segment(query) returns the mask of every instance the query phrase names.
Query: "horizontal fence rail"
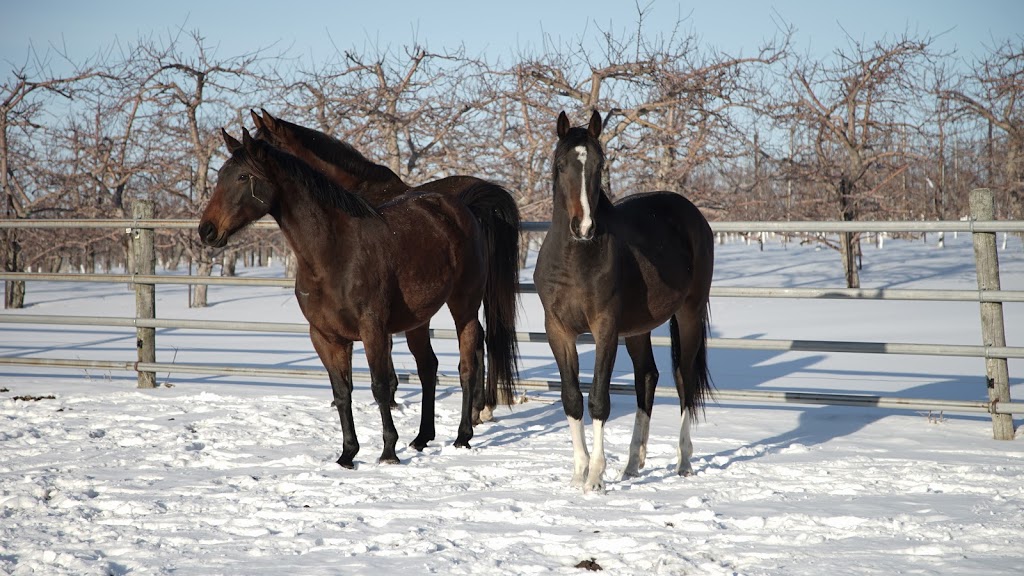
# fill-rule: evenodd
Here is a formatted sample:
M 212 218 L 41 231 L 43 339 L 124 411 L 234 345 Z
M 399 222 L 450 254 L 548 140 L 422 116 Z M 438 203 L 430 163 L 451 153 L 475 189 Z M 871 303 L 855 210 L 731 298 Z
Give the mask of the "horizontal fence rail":
M 1024 302 L 1024 291 L 998 290 L 883 289 L 796 288 L 762 287 L 711 287 L 711 296 L 733 298 L 774 298 L 866 300 L 991 302 Z M 91 283 L 113 283 L 159 285 L 238 285 L 293 288 L 295 280 L 287 278 L 253 277 L 203 277 L 195 276 L 64 273 L 57 274 L 37 273 L 0 273 L 1 280 L 76 282 Z M 520 293 L 536 293 L 535 284 L 525 282 L 520 284 Z
M 1010 346 L 760 339 L 708 338 L 708 347 L 728 349 L 974 357 L 999 360 L 1024 358 L 1024 348 Z M 969 233 L 1024 232 L 1024 221 L 979 220 L 895 222 L 883 221 L 711 222 L 715 233 L 842 233 L 846 232 L 895 233 L 962 232 Z M 966 290 L 739 287 L 712 287 L 712 298 L 780 298 L 976 302 L 983 303 L 1024 302 L 1024 291 L 993 289 Z M 985 402 L 903 398 L 814 392 L 734 390 L 715 392 L 718 400 L 741 402 L 774 402 L 878 407 L 893 409 L 945 410 L 952 412 L 978 412 L 1005 415 L 1024 412 L 1024 404 L 1006 400 Z M 321 378 L 327 373 L 323 368 L 280 368 L 129 361 L 0 357 L 0 365 L 129 371 L 141 373 L 168 372 L 252 377 Z M 22 314 L 0 314 L 0 324 L 83 325 L 147 329 L 186 329 L 308 334 L 307 323 L 223 321 L 128 317 L 57 316 Z M 53 274 L 0 272 L 0 280 L 121 283 L 139 286 L 172 285 L 239 285 L 293 288 L 294 279 L 259 277 L 206 277 L 148 274 Z M 184 230 L 195 230 L 198 220 L 135 218 L 90 220 L 0 220 L 0 228 L 63 229 Z M 524 389 L 557 390 L 560 382 L 525 378 L 518 383 Z M 545 333 L 520 332 L 516 335 L 519 342 L 547 342 Z M 524 222 L 523 232 L 544 232 L 550 227 L 548 222 Z M 456 339 L 455 330 L 433 329 L 431 338 Z M 612 384 L 613 393 L 634 394 L 633 385 Z M 458 377 L 438 375 L 439 384 L 458 386 Z M 255 229 L 277 229 L 272 219 L 253 223 Z M 654 336 L 651 343 L 656 346 L 670 346 L 670 338 Z M 536 292 L 533 283 L 521 283 L 521 293 Z M 660 387 L 656 394 L 675 397 L 675 390 Z M 418 382 L 414 374 L 399 374 L 402 382 Z M 587 333 L 579 338 L 580 344 L 594 343 Z M 369 373 L 356 371 L 355 377 L 367 381 Z
M 888 408 L 893 409 L 945 411 L 959 413 L 977 413 L 1000 414 L 1024 413 L 1024 403 L 991 402 L 930 399 L 922 399 L 869 395 L 788 391 L 716 390 L 713 395 L 715 400 L 742 403 L 784 403 Z M 0 365 L 14 365 L 36 367 L 55 367 L 67 369 L 88 369 L 131 372 L 136 371 L 262 378 L 321 379 L 328 375 L 324 368 L 272 368 L 251 366 L 120 361 L 99 360 L 23 358 L 0 358 Z M 560 389 L 560 381 L 537 379 L 521 379 L 516 382 L 520 389 L 540 391 L 556 391 Z M 610 385 L 613 394 L 635 395 L 634 385 L 614 383 Z M 438 385 L 457 387 L 461 384 L 458 377 L 437 374 Z M 673 387 L 657 387 L 655 396 L 676 399 L 678 395 Z M 398 373 L 400 384 L 419 384 L 416 374 Z M 353 379 L 368 383 L 371 377 L 368 371 L 353 370 Z M 581 390 L 588 393 L 591 383 L 581 380 Z
M 1024 232 L 1024 221 L 982 220 L 944 220 L 940 221 L 802 221 L 768 222 L 748 221 L 710 222 L 713 231 L 738 233 L 757 232 L 800 233 L 877 232 L 910 233 L 933 232 Z M 65 219 L 49 219 L 43 220 L 21 219 L 0 220 L 0 228 L 62 229 L 142 229 L 195 230 L 200 222 L 195 219 L 147 219 L 93 219 L 87 220 Z M 550 226 L 550 222 L 522 222 L 522 232 L 546 232 Z M 258 229 L 277 229 L 276 223 L 270 219 L 264 219 L 253 223 L 250 227 Z
M 707 339 L 708 347 L 724 349 L 876 354 L 890 354 L 992 358 L 1024 358 L 1024 347 L 998 347 L 978 345 L 958 345 L 849 341 L 718 338 L 711 337 Z M 131 317 L 111 317 L 6 314 L 0 316 L 0 324 L 25 324 L 123 327 L 130 328 L 183 329 L 308 334 L 309 328 L 307 323 L 296 323 L 171 319 L 143 319 Z M 519 343 L 543 343 L 548 341 L 544 332 L 516 332 L 516 338 Z M 448 329 L 430 329 L 430 337 L 438 339 L 457 339 L 457 331 Z M 652 336 L 651 341 L 653 346 L 668 347 L 672 344 L 669 336 Z M 583 334 L 576 341 L 580 344 L 595 344 L 591 334 Z

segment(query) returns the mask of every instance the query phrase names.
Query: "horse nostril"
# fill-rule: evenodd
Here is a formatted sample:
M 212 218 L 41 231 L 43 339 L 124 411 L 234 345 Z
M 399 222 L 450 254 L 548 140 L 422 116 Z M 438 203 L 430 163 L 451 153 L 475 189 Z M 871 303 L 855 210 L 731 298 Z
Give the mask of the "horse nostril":
M 204 243 L 211 244 L 216 239 L 217 231 L 215 226 L 210 221 L 205 221 L 200 224 L 198 230 L 200 238 Z
M 580 237 L 580 219 L 577 217 L 572 217 L 570 223 L 570 230 L 575 237 Z

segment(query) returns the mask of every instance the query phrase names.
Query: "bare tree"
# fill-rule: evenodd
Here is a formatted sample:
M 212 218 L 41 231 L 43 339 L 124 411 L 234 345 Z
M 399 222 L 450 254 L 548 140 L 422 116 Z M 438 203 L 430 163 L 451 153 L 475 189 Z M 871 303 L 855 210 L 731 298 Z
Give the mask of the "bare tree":
M 603 31 L 601 59 L 594 59 L 581 41 L 574 46 L 519 65 L 519 76 L 534 82 L 524 88 L 543 94 L 531 98 L 547 108 L 553 102 L 578 110 L 606 108 L 609 112 L 602 138 L 608 153 L 608 168 L 618 170 L 619 186 L 605 186 L 616 194 L 615 188 L 634 191 L 660 189 L 684 191 L 705 210 L 712 207 L 711 185 L 694 186 L 694 174 L 711 173 L 725 162 L 749 153 L 750 144 L 740 127 L 741 110 L 750 108 L 766 90 L 757 79 L 758 70 L 779 62 L 787 53 L 791 31 L 784 29 L 750 56 L 732 55 L 714 50 L 702 50 L 695 33 L 684 33 L 685 20 L 679 19 L 670 35 L 652 37 L 644 32 L 645 8 L 639 8 L 635 32 L 619 35 Z M 552 122 L 557 110 L 541 110 Z
M 41 169 L 28 160 L 35 152 L 29 144 L 33 135 L 41 132 L 40 119 L 53 104 L 53 98 L 69 101 L 75 97 L 78 84 L 102 73 L 92 61 L 77 65 L 64 55 L 48 53 L 39 58 L 33 51 L 30 62 L 13 70 L 0 88 L 0 187 L 3 197 L 5 218 L 29 218 L 35 213 L 46 192 L 29 188 L 27 184 L 32 178 L 31 172 Z M 24 272 L 24 259 L 17 229 L 5 229 L 2 234 L 4 270 L 10 272 Z M 25 284 L 21 281 L 6 281 L 5 286 L 4 308 L 20 308 L 24 306 Z M 74 71 L 65 75 L 54 75 L 50 69 L 53 56 L 71 66 Z M 12 146 L 11 139 L 21 139 L 21 146 Z
M 989 155 L 992 161 L 1001 156 L 1001 178 L 995 179 L 988 185 L 1003 190 L 1009 201 L 1010 212 L 1008 216 L 1012 218 L 1024 218 L 1024 35 L 999 45 L 974 63 L 972 71 L 965 80 L 965 86 L 942 91 L 941 96 L 957 105 L 959 109 L 978 117 L 1003 135 L 1003 150 L 1001 155 L 994 151 L 990 143 Z
M 803 130 L 811 145 L 789 164 L 796 177 L 816 184 L 827 190 L 834 217 L 844 221 L 855 221 L 876 202 L 879 189 L 908 167 L 907 150 L 895 143 L 901 134 L 919 129 L 919 125 L 911 124 L 918 97 L 924 92 L 919 83 L 923 68 L 932 57 L 929 38 L 919 39 L 905 35 L 867 45 L 850 38 L 848 49 L 836 49 L 832 64 L 806 58 L 798 63 L 790 76 L 788 96 L 782 104 L 783 121 Z M 859 252 L 859 233 L 840 233 L 838 249 L 842 259 L 847 286 L 852 288 L 860 285 L 856 258 Z
M 185 215 L 196 217 L 209 198 L 213 159 L 220 151 L 222 141 L 216 129 L 237 116 L 238 102 L 252 86 L 256 86 L 257 66 L 261 59 L 260 51 L 225 59 L 218 58 L 197 30 L 162 42 L 151 41 L 140 44 L 140 54 L 152 71 L 147 77 L 148 84 L 140 89 L 155 112 L 152 118 L 154 130 L 151 138 L 161 151 L 161 158 L 155 158 L 153 168 L 160 171 L 157 184 L 162 196 L 158 208 L 169 214 Z M 211 275 L 217 251 L 193 242 L 190 234 L 180 240 L 182 247 L 197 264 L 197 275 Z M 207 285 L 197 285 L 192 292 L 189 306 L 202 307 L 207 306 Z

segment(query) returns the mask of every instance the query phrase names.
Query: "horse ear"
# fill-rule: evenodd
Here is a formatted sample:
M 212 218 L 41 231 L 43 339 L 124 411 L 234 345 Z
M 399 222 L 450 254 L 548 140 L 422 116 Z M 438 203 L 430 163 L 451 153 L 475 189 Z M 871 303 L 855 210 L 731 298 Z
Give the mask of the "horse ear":
M 268 129 L 272 130 L 276 129 L 277 121 L 272 115 L 263 108 L 260 109 L 263 115 L 263 123 Z
M 559 114 L 557 122 L 557 134 L 559 138 L 564 137 L 568 132 L 571 126 L 567 117 L 563 109 Z
M 263 119 L 252 109 L 250 109 L 250 114 L 255 126 L 258 130 L 263 131 L 264 127 Z
M 588 128 L 589 135 L 594 139 L 598 139 L 601 133 L 603 125 L 600 113 L 595 109 L 592 114 Z
M 222 135 L 226 145 L 230 153 L 234 153 L 242 147 L 242 143 L 233 137 L 222 127 Z
M 265 149 L 261 146 L 253 139 L 248 130 L 243 127 L 243 133 L 242 144 L 248 153 L 255 158 L 262 160 L 265 156 Z

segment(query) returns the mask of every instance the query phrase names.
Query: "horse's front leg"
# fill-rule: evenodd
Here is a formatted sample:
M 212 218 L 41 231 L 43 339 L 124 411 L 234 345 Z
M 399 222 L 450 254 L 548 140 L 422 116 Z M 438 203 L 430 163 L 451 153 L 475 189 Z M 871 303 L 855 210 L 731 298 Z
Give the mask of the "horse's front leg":
M 593 444 L 590 456 L 588 476 L 583 486 L 584 492 L 604 493 L 605 489 L 604 474 L 606 467 L 604 444 L 604 426 L 610 415 L 611 402 L 610 391 L 610 381 L 617 351 L 618 341 L 617 325 L 609 318 L 591 327 L 595 342 L 595 363 L 593 380 L 588 397 L 588 406 L 592 420 Z
M 588 473 L 589 455 L 586 445 L 583 421 L 584 405 L 578 377 L 579 370 L 578 355 L 576 345 L 576 335 L 564 327 L 549 311 L 545 311 L 545 329 L 548 337 L 548 341 L 560 373 L 562 406 L 568 421 L 573 450 L 574 469 L 570 485 L 577 488 L 583 486 Z
M 379 463 L 396 464 L 400 462 L 396 454 L 396 447 L 398 436 L 391 411 L 391 384 L 389 371 L 390 359 L 389 335 L 381 326 L 362 326 L 361 331 L 365 354 L 371 371 L 371 388 L 374 398 L 378 405 L 382 422 L 384 444 Z
M 312 343 L 328 373 L 334 398 L 332 404 L 338 411 L 343 437 L 343 451 L 336 463 L 346 468 L 354 468 L 353 460 L 359 449 L 352 411 L 352 380 L 351 363 L 353 346 L 353 342 L 330 337 L 311 327 L 310 334 Z

